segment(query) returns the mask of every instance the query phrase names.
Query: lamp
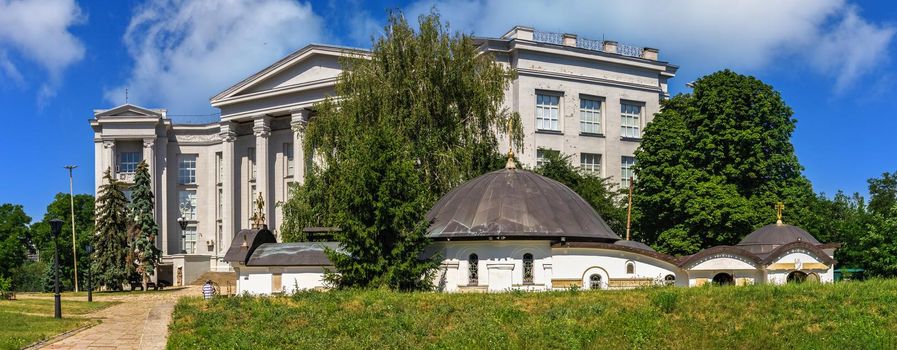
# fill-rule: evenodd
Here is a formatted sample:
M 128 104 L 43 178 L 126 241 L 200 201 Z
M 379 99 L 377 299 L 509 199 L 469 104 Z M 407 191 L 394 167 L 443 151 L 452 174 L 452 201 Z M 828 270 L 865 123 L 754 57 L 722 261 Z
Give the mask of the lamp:
M 187 227 L 189 222 L 188 221 L 184 216 L 182 216 L 177 219 L 177 221 L 180 225 L 181 231 L 182 245 L 181 254 L 186 254 L 186 250 L 185 244 L 186 246 L 185 237 L 185 231 Z
M 62 318 L 61 311 L 61 301 L 59 281 L 59 256 L 58 237 L 60 234 L 63 223 L 63 221 L 58 219 L 49 220 L 49 223 L 54 242 L 55 251 L 54 270 L 54 318 Z

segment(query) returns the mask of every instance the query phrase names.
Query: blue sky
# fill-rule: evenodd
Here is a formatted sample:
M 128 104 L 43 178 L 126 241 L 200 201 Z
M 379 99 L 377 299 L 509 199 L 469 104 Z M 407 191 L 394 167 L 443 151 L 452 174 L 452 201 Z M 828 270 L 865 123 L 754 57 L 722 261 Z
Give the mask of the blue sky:
M 75 164 L 75 193 L 93 193 L 93 140 L 88 122 L 93 110 L 113 107 L 124 102 L 124 88 L 128 89 L 130 102 L 152 108 L 167 108 L 175 121 L 218 112 L 208 105 L 208 98 L 296 49 L 313 42 L 368 48 L 371 36 L 380 35 L 388 9 L 401 9 L 411 18 L 435 6 L 454 29 L 482 36 L 499 36 L 515 24 L 659 48 L 661 58 L 682 67 L 669 88 L 673 94 L 689 90 L 684 85 L 702 75 L 726 68 L 755 76 L 775 87 L 794 110 L 798 125 L 792 139 L 801 162 L 816 191 L 831 194 L 838 190 L 866 193 L 866 179 L 897 169 L 897 96 L 897 63 L 893 58 L 897 28 L 897 4 L 890 2 L 858 2 L 838 0 L 764 1 L 726 1 L 694 0 L 659 2 L 649 0 L 595 1 L 427 0 L 404 2 L 368 1 L 223 0 L 193 1 L 163 0 L 133 1 L 0 0 L 0 103 L 4 126 L 0 131 L 0 203 L 20 203 L 35 220 L 40 219 L 55 193 L 68 191 L 67 164 Z

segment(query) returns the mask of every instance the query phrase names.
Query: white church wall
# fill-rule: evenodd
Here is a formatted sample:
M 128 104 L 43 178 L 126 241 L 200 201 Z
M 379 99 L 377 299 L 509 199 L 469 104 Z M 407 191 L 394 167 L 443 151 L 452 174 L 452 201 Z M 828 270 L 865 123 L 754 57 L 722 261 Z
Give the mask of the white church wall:
M 293 293 L 298 291 L 305 290 L 316 289 L 325 287 L 324 279 L 325 267 L 321 266 L 308 266 L 306 267 L 287 267 L 282 274 L 282 289 L 287 292 Z M 335 270 L 332 266 L 328 270 Z
M 629 288 L 644 284 L 652 284 L 662 282 L 667 275 L 672 275 L 676 277 L 676 285 L 685 285 L 688 276 L 673 264 L 635 253 L 620 250 L 585 248 L 561 248 L 552 249 L 552 277 L 555 282 L 563 282 L 553 287 L 558 288 L 569 287 L 573 280 L 581 288 L 588 288 L 588 277 L 593 273 L 599 273 L 602 277 L 603 288 Z M 627 273 L 626 265 L 630 262 L 634 264 L 634 273 Z
M 747 269 L 728 269 L 724 267 L 717 269 L 688 270 L 688 287 L 698 287 L 712 283 L 713 278 L 718 274 L 723 273 L 731 275 L 736 285 L 744 285 L 763 284 L 765 279 L 763 272 L 755 268 Z
M 251 267 L 243 267 L 239 269 L 238 280 L 238 288 L 237 293 L 240 294 L 247 293 L 255 295 L 267 295 L 272 293 L 272 273 L 267 268 Z
M 694 265 L 688 269 L 689 271 L 710 270 L 755 270 L 758 268 L 739 257 L 729 256 L 715 256 Z
M 535 290 L 545 289 L 550 277 L 546 277 L 546 264 L 551 264 L 549 241 L 494 240 L 492 241 L 451 241 L 434 243 L 432 251 L 443 256 L 444 273 L 437 275 L 437 286 L 443 278 L 445 291 L 459 291 L 464 289 L 485 287 L 490 290 L 522 289 Z M 523 285 L 523 256 L 528 253 L 533 255 L 533 284 Z M 476 254 L 478 258 L 478 284 L 474 286 L 470 284 L 468 276 L 469 266 L 468 260 L 471 254 Z
M 809 274 L 816 274 L 819 278 L 820 282 L 827 283 L 833 281 L 833 271 L 832 267 L 822 262 L 815 254 L 803 249 L 794 249 L 774 260 L 771 264 L 767 266 L 768 275 L 767 282 L 774 284 L 783 284 L 787 283 L 787 276 L 794 271 L 800 271 Z

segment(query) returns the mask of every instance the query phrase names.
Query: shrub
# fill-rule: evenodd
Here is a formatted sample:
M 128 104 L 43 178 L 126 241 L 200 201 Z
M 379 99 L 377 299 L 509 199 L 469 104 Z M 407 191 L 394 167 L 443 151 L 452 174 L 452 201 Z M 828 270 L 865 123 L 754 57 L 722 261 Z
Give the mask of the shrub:
M 12 283 L 11 278 L 7 277 L 0 276 L 0 300 L 4 300 L 8 298 L 8 297 L 11 293 L 11 287 Z
M 33 262 L 28 262 L 12 270 L 12 288 L 19 292 L 39 292 L 43 291 L 45 274 L 47 270 L 47 262 L 35 261 Z

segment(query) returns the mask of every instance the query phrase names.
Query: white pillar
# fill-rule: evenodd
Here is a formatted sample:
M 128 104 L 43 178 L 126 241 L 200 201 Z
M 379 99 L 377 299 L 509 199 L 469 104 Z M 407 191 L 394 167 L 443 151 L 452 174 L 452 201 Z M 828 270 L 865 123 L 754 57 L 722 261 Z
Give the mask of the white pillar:
M 271 176 L 269 156 L 270 117 L 262 115 L 254 119 L 253 131 L 256 138 L 256 190 L 262 194 L 262 198 L 265 206 L 264 211 L 266 222 L 270 230 L 276 229 L 276 222 L 274 222 L 273 207 L 271 191 L 274 188 L 271 185 Z M 256 198 L 258 193 L 251 193 L 252 198 Z
M 161 248 L 163 256 L 169 254 L 168 248 L 169 220 L 169 214 L 168 210 L 170 203 L 170 199 L 167 179 L 168 141 L 168 137 L 160 137 L 158 140 L 157 150 L 155 158 L 156 163 L 153 168 L 155 171 L 153 178 L 159 185 L 155 187 L 156 207 L 157 208 L 156 215 L 159 226 L 159 238 L 157 241 Z
M 236 135 L 235 126 L 232 122 L 221 122 L 221 130 L 219 135 L 222 141 L 222 159 L 223 163 L 222 186 L 223 192 L 222 205 L 223 209 L 222 218 L 223 228 L 221 245 L 222 244 L 225 251 L 230 246 L 232 239 L 236 233 L 236 227 L 237 221 L 235 215 L 235 191 L 237 190 L 233 172 L 237 171 L 235 148 Z
M 104 140 L 103 143 L 105 155 L 103 156 L 104 162 L 103 170 L 104 174 L 107 169 L 111 170 L 113 178 L 115 178 L 116 174 L 115 163 L 115 140 Z
M 294 170 L 294 177 L 298 184 L 304 184 L 307 169 L 306 168 L 306 159 L 303 146 L 305 135 L 305 129 L 309 118 L 309 111 L 305 109 L 300 109 L 292 111 L 291 125 L 294 135 L 293 150 L 294 162 L 293 166 Z

